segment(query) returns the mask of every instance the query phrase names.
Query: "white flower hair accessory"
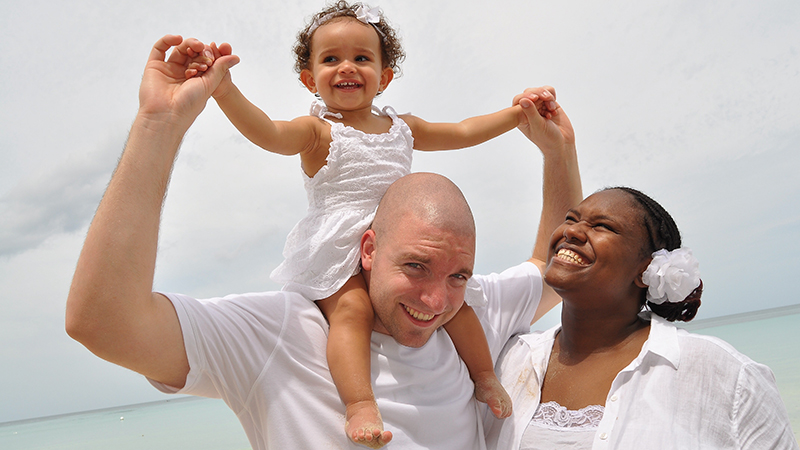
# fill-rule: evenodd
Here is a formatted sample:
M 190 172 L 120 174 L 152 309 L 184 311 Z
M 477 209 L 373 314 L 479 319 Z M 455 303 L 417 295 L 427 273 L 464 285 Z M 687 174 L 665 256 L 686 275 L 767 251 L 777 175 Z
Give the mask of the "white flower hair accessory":
M 676 303 L 681 302 L 700 285 L 699 263 L 689 248 L 684 247 L 671 251 L 661 249 L 652 254 L 652 261 L 642 275 L 643 282 L 648 286 L 646 297 L 649 302 L 656 304 L 661 304 L 665 302 Z
M 356 17 L 358 20 L 366 24 L 376 24 L 380 22 L 380 13 L 381 11 L 379 7 L 370 7 L 364 4 L 359 4 L 357 8 L 355 9 Z
M 356 15 L 356 19 L 365 24 L 372 25 L 379 35 L 383 37 L 383 33 L 377 26 L 381 19 L 381 11 L 379 7 L 370 7 L 362 3 L 357 5 L 357 6 L 353 11 Z M 333 13 L 327 14 L 315 21 L 309 28 L 307 33 L 310 35 L 320 26 L 333 18 L 337 16 L 337 11 Z

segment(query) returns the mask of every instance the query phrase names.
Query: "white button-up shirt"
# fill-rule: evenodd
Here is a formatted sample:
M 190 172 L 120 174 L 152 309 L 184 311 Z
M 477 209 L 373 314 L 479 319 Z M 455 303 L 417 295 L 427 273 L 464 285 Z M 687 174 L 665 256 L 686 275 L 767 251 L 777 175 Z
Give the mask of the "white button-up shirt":
M 616 376 L 607 397 L 604 414 L 592 444 L 592 450 L 623 449 L 798 449 L 798 443 L 791 430 L 787 412 L 778 392 L 773 373 L 768 367 L 753 361 L 720 339 L 680 330 L 660 317 L 645 312 L 644 317 L 651 321 L 650 333 L 638 356 Z M 555 337 L 560 325 L 547 331 L 521 335 L 507 344 L 497 364 L 501 380 L 513 401 L 513 415 L 502 422 L 487 414 L 486 421 L 488 449 L 518 450 L 523 434 L 539 404 L 541 388 Z

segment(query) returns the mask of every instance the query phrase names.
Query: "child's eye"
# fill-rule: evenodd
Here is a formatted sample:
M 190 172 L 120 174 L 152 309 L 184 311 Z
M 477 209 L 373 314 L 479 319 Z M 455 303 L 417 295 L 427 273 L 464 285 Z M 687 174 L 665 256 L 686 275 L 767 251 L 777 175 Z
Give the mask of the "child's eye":
M 328 56 L 323 59 L 323 63 L 329 63 L 337 61 L 337 58 L 333 56 Z
M 366 56 L 357 56 L 355 59 L 356 62 L 367 62 L 371 60 Z

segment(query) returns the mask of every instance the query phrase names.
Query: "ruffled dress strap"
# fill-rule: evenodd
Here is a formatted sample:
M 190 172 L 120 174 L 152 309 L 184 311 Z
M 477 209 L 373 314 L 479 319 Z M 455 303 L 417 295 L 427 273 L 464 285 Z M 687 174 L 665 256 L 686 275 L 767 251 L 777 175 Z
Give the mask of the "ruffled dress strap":
M 325 118 L 328 116 L 339 119 L 343 118 L 342 114 L 330 112 L 325 104 L 320 100 L 316 99 L 311 103 L 309 114 L 311 115 L 330 122 L 330 120 Z
M 393 121 L 398 117 L 398 115 L 395 109 L 390 106 L 386 106 L 382 109 L 380 109 L 373 105 L 373 111 L 374 111 L 379 114 L 382 115 L 390 117 Z

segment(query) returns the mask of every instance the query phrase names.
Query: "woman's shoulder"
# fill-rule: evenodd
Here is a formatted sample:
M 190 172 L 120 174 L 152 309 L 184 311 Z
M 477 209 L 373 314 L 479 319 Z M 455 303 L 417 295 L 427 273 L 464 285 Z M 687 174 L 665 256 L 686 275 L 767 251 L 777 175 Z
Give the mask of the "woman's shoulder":
M 730 363 L 734 363 L 742 365 L 754 362 L 749 357 L 739 351 L 727 341 L 717 337 L 688 331 L 684 329 L 676 327 L 679 344 L 683 353 L 711 356 L 725 360 Z

